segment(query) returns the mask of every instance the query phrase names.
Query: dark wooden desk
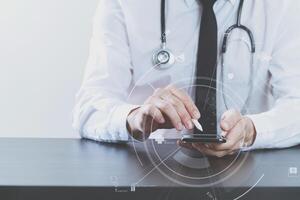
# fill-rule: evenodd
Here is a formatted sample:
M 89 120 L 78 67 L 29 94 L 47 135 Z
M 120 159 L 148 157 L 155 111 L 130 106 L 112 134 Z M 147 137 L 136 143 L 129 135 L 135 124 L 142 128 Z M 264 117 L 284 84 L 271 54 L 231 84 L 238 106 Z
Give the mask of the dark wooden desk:
M 174 141 L 166 141 L 162 144 L 158 144 L 154 141 L 149 141 L 145 143 L 115 144 L 103 144 L 87 140 L 69 139 L 0 139 L 0 200 L 28 199 L 32 200 L 37 199 L 98 199 L 196 199 L 200 200 L 205 199 L 300 199 L 300 177 L 296 170 L 300 168 L 300 147 L 281 150 L 259 151 L 247 153 L 242 153 L 238 156 L 222 158 L 192 158 L 188 156 L 177 147 Z

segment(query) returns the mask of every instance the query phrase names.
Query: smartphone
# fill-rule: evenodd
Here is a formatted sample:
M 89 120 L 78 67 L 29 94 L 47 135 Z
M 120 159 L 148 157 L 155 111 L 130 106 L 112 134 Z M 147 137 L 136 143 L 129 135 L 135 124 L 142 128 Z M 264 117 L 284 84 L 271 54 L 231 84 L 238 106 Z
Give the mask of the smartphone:
M 188 143 L 226 143 L 226 138 L 222 136 L 214 134 L 187 134 L 182 136 L 181 141 Z

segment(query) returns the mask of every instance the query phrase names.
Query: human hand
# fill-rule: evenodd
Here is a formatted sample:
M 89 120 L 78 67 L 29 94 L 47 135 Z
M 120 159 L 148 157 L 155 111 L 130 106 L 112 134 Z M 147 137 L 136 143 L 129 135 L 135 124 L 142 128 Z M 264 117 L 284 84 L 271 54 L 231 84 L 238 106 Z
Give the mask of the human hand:
M 253 123 L 251 119 L 245 116 L 242 116 L 238 111 L 232 110 L 227 110 L 223 115 L 221 119 L 221 124 L 220 124 L 222 131 L 222 135 L 227 138 L 227 142 L 223 144 L 212 144 L 194 143 L 190 144 L 181 142 L 179 140 L 179 145 L 188 148 L 195 149 L 206 155 L 213 156 L 222 157 L 227 155 L 231 155 L 235 153 L 243 147 L 247 147 L 252 146 L 255 140 L 256 136 L 256 131 Z
M 143 140 L 149 137 L 150 134 L 158 129 L 168 129 L 175 128 L 179 131 L 183 130 L 184 128 L 193 130 L 194 126 L 191 119 L 200 119 L 200 113 L 198 109 L 190 97 L 184 91 L 180 90 L 172 85 L 170 85 L 165 88 L 161 89 L 156 89 L 154 93 L 146 100 L 142 106 L 130 112 L 127 118 L 127 128 L 134 138 L 139 140 Z

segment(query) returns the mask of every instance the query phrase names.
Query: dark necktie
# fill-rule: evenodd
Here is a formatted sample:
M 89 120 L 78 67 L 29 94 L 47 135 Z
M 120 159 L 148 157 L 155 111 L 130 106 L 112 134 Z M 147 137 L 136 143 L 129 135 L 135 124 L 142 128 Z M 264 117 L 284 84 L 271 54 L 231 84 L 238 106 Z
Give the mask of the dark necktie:
M 216 134 L 217 130 L 216 103 L 216 78 L 217 56 L 217 41 L 218 37 L 217 26 L 217 22 L 215 14 L 213 10 L 213 6 L 216 0 L 199 0 L 202 5 L 203 9 L 201 21 L 200 34 L 199 39 L 197 60 L 196 95 L 196 104 L 198 108 L 201 113 L 201 117 L 200 122 L 203 127 L 204 133 Z M 196 129 L 196 133 L 200 133 Z

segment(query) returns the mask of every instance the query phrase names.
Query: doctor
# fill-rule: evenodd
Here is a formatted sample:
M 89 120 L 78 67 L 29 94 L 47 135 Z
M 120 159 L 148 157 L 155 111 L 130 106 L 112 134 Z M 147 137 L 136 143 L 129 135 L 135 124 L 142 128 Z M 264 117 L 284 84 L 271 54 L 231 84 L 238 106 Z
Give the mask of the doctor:
M 289 147 L 300 143 L 300 13 L 300 2 L 293 0 L 156 0 L 149 1 L 144 0 L 101 0 L 94 21 L 94 30 L 91 42 L 90 54 L 82 86 L 77 96 L 73 119 L 73 125 L 82 137 L 105 142 L 122 142 L 134 139 L 142 141 L 148 138 L 180 138 L 181 134 L 196 133 L 191 119 L 196 119 L 200 121 L 205 131 L 214 131 L 226 137 L 227 143 L 205 145 L 197 143 L 191 144 L 178 143 L 184 147 L 195 149 L 205 154 L 219 157 L 234 153 L 242 148 L 248 150 L 266 148 L 280 148 Z

